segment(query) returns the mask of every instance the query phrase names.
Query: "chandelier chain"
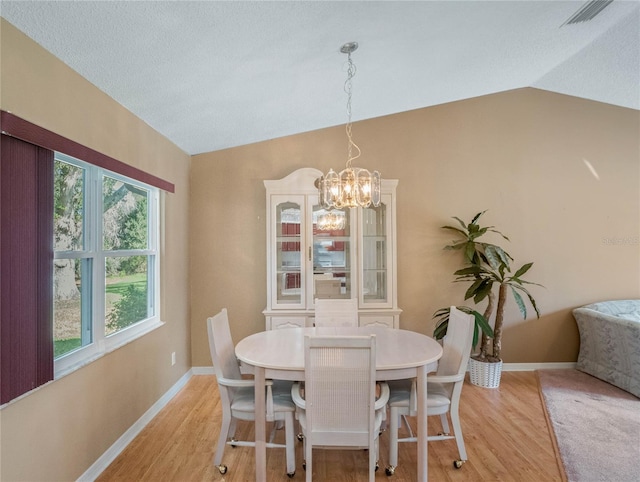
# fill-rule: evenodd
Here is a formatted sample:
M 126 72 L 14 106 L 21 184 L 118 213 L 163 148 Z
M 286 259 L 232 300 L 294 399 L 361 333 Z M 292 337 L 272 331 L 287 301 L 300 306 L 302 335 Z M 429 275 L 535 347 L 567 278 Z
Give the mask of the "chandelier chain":
M 351 161 L 360 157 L 361 153 L 360 148 L 353 142 L 352 135 L 352 80 L 356 72 L 356 67 L 351 58 L 351 52 L 348 52 L 348 61 L 347 78 L 344 85 L 344 89 L 347 94 L 347 107 L 346 107 L 348 119 L 346 126 L 346 132 L 348 140 L 348 155 L 346 163 L 347 167 L 351 167 Z M 355 148 L 357 154 L 353 155 L 353 150 Z

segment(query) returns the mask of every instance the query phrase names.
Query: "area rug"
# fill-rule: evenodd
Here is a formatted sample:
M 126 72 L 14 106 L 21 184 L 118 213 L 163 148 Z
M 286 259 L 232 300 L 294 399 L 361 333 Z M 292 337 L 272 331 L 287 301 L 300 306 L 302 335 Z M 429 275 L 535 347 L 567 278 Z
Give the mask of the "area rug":
M 569 369 L 537 370 L 541 397 L 546 409 L 549 425 L 556 437 L 557 447 L 569 482 L 640 482 L 640 400 L 631 394 L 603 381 L 577 370 Z

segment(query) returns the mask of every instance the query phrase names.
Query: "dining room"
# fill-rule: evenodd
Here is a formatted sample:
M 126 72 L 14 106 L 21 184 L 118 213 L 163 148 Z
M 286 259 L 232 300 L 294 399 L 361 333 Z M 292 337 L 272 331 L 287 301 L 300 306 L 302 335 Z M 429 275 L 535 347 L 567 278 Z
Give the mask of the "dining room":
M 574 367 L 580 344 L 573 308 L 605 299 L 638 298 L 640 291 L 638 237 L 640 230 L 638 135 L 640 106 L 637 38 L 640 10 L 636 2 L 613 1 L 589 23 L 559 27 L 583 2 L 512 2 L 503 10 L 484 2 L 406 2 L 376 2 L 339 2 L 350 20 L 369 18 L 374 29 L 359 36 L 322 2 L 196 2 L 209 16 L 179 10 L 191 2 L 14 2 L 2 0 L 1 37 L 2 119 L 13 117 L 172 184 L 174 190 L 158 194 L 158 326 L 127 343 L 116 346 L 0 405 L 0 480 L 255 480 L 257 467 L 254 447 L 227 448 L 224 475 L 212 464 L 223 416 L 207 333 L 207 319 L 228 308 L 230 333 L 235 345 L 282 322 L 313 330 L 315 295 L 358 300 L 359 317 L 432 340 L 439 308 L 473 303 L 452 274 L 460 268 L 461 253 L 443 249 L 453 236 L 441 227 L 486 211 L 484 219 L 508 235 L 507 250 L 515 257 L 533 261 L 530 274 L 541 286 L 530 287 L 541 313 L 522 319 L 517 302 L 506 303 L 502 379 L 499 389 L 478 388 L 466 379 L 460 401 L 460 415 L 469 460 L 458 470 L 451 463 L 459 457 L 455 440 L 428 444 L 428 460 L 420 462 L 416 444 L 400 444 L 396 473 L 387 477 L 389 431 L 380 436 L 380 466 L 375 479 L 414 481 L 421 462 L 432 480 L 564 480 L 537 386 L 536 369 Z M 344 42 L 359 41 L 351 57 L 358 66 L 353 85 L 351 136 L 362 152 L 353 166 L 380 173 L 387 213 L 383 219 L 390 228 L 381 245 L 378 233 L 367 232 L 362 207 L 355 208 L 348 237 L 340 228 L 314 234 L 312 222 L 306 232 L 286 232 L 291 239 L 278 241 L 275 230 L 279 191 L 270 196 L 269 185 L 303 169 L 323 174 L 345 169 L 348 153 Z M 428 14 L 430 8 L 472 10 L 478 16 L 452 15 L 454 19 L 477 18 L 485 35 L 500 17 L 514 41 L 468 42 L 448 52 L 423 39 L 404 55 L 382 44 L 402 30 L 444 32 Z M 189 26 L 201 33 L 214 30 L 202 18 L 218 20 L 231 53 L 242 26 L 273 37 L 277 50 L 248 45 L 220 69 L 201 69 L 213 47 L 190 36 Z M 313 462 L 321 480 L 366 480 L 367 458 L 359 451 L 321 450 Z M 215 106 L 206 107 L 201 97 L 183 104 L 175 96 L 194 87 L 185 81 L 187 72 L 206 80 L 202 92 L 219 91 Z M 287 480 L 284 450 L 265 450 L 266 480 Z M 530 11 L 544 35 L 521 41 L 510 20 Z M 324 40 L 316 53 L 308 41 L 292 44 L 284 33 L 292 26 Z M 420 103 L 385 109 L 383 99 L 407 92 L 421 93 Z M 156 92 L 151 104 L 166 109 L 154 118 L 138 104 Z M 303 442 L 296 442 L 296 479 L 302 479 Z M 12 257 L 2 223 L 2 269 Z M 1 329 L 13 315 L 3 294 Z M 239 435 L 255 438 L 254 423 L 239 425 Z M 3 159 L 5 139 L 25 137 L 2 125 Z M 313 113 L 329 112 L 326 123 L 306 123 Z M 316 186 L 305 182 L 300 196 L 319 196 Z M 91 33 L 108 25 L 118 26 L 97 39 Z M 0 288 L 8 290 L 13 279 L 3 271 Z M 59 31 L 66 31 L 76 50 L 65 47 Z M 317 25 L 338 30 L 331 42 Z M 372 237 L 370 257 L 363 257 L 366 235 Z M 272 86 L 286 85 L 276 98 L 267 91 Z M 458 38 L 471 28 L 454 22 Z M 450 83 L 460 95 L 440 95 Z M 179 135 L 173 130 L 182 118 L 188 125 Z M 191 132 L 199 132 L 204 144 L 191 143 Z M 286 124 L 290 131 L 271 131 L 265 127 Z M 236 142 L 236 133 L 261 132 Z M 416 417 L 408 417 L 414 433 L 419 433 Z M 428 426 L 438 432 L 436 417 L 429 417 Z M 295 18 L 279 30 L 277 19 Z M 111 86 L 131 86 L 126 96 Z M 130 36 L 122 44 L 114 35 L 125 32 Z M 176 52 L 177 32 L 186 37 Z M 298 210 L 313 219 L 313 207 Z M 16 353 L 2 345 L 2 357 Z M 155 81 L 168 79 L 166 91 Z M 378 273 L 367 279 L 365 268 Z

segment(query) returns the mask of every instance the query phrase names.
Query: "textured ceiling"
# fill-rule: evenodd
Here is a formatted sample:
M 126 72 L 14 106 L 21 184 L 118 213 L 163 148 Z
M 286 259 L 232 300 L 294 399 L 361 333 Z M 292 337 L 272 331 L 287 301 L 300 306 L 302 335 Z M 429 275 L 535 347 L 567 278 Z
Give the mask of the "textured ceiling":
M 191 155 L 346 123 L 345 83 L 347 57 L 338 50 L 343 43 L 356 40 L 361 46 L 352 56 L 358 70 L 353 82 L 353 121 L 529 86 L 640 110 L 640 2 L 615 0 L 590 22 L 562 26 L 586 1 L 359 1 L 233 2 L 207 1 L 0 1 L 0 13 L 4 18 Z

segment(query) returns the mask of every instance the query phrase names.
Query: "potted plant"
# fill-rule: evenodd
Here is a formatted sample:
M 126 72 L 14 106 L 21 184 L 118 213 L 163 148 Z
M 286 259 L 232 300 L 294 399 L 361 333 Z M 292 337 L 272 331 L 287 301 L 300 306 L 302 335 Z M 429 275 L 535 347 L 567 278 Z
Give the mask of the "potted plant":
M 540 314 L 534 298 L 524 285 L 541 285 L 524 280 L 522 276 L 529 271 L 534 263 L 526 263 L 512 273 L 511 268 L 512 257 L 502 248 L 494 244 L 482 242 L 477 239 L 489 232 L 495 233 L 508 241 L 510 240 L 493 226 L 483 227 L 477 222 L 486 211 L 482 211 L 474 216 L 470 223 L 466 224 L 459 217 L 454 217 L 461 226 L 442 226 L 453 232 L 460 238 L 444 248 L 448 250 L 459 250 L 463 252 L 465 267 L 454 272 L 456 282 L 471 283 L 465 293 L 465 300 L 472 299 L 476 305 L 487 299 L 487 305 L 481 320 L 478 312 L 469 308 L 463 310 L 474 314 L 476 321 L 476 329 L 482 328 L 480 351 L 472 356 L 470 362 L 471 382 L 477 385 L 494 388 L 499 385 L 502 368 L 501 349 L 505 308 L 510 292 L 525 320 L 527 316 L 527 308 L 523 295 L 528 299 L 538 318 Z M 490 331 L 485 329 L 482 322 L 490 320 L 495 311 L 495 316 L 492 340 Z M 436 328 L 436 333 L 446 317 L 440 309 L 434 316 L 441 319 Z M 497 285 L 497 304 L 494 290 Z

